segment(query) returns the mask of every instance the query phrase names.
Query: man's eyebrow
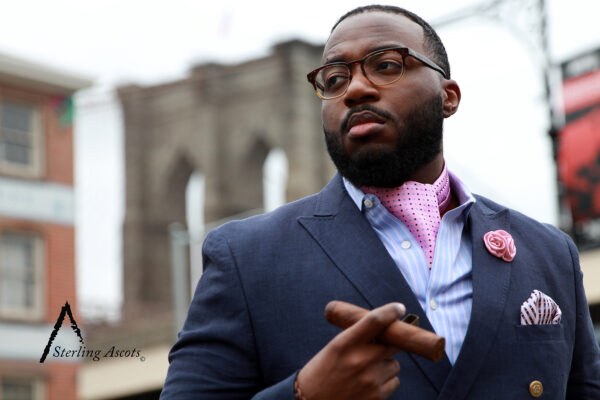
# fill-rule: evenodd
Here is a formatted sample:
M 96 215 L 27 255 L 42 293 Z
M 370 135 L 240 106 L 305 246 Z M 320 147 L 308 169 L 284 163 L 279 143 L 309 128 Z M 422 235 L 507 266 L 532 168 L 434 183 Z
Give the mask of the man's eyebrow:
M 405 47 L 396 43 L 391 43 L 393 44 L 388 44 L 376 46 L 368 49 L 364 55 L 381 50 L 398 47 Z M 334 55 L 333 57 L 329 56 L 324 60 L 324 65 L 327 64 L 341 62 L 346 62 L 346 58 L 345 57 L 340 55 L 338 56 Z

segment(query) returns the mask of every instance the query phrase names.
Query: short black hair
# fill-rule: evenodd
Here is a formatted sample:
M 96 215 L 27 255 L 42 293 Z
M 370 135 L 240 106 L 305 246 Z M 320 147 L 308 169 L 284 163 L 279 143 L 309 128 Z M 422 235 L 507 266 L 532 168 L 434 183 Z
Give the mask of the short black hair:
M 431 25 L 419 16 L 403 8 L 395 6 L 373 4 L 375 5 L 371 5 L 358 7 L 341 16 L 332 28 L 330 33 L 333 33 L 334 29 L 344 20 L 348 17 L 366 12 L 371 12 L 378 11 L 398 14 L 402 15 L 416 23 L 422 27 L 424 38 L 424 43 L 426 50 L 431 54 L 426 54 L 442 68 L 447 78 L 450 79 L 450 66 L 446 50 L 441 39 Z

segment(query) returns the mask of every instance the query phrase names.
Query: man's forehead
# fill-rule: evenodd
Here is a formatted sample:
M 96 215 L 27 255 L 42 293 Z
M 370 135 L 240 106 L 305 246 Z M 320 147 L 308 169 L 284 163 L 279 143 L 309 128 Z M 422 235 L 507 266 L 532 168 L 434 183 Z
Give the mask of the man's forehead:
M 342 21 L 334 30 L 330 36 L 325 46 L 322 60 L 324 63 L 339 59 L 345 59 L 355 57 L 357 52 L 368 52 L 372 49 L 395 46 L 405 46 L 419 52 L 423 52 L 423 31 L 420 25 L 402 15 L 388 12 L 374 11 L 365 12 L 351 16 Z

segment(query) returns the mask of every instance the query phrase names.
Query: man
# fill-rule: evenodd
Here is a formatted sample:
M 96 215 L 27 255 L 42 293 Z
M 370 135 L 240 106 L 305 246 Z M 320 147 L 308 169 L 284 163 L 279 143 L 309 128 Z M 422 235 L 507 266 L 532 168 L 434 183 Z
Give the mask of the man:
M 171 364 L 161 399 L 169 399 L 488 399 L 522 399 L 542 396 L 547 399 L 600 399 L 600 357 L 589 315 L 576 250 L 567 235 L 471 193 L 445 166 L 441 143 L 443 119 L 455 114 L 461 98 L 459 86 L 451 78 L 445 50 L 434 30 L 418 16 L 397 7 L 371 6 L 350 11 L 335 25 L 324 49 L 323 65 L 308 76 L 322 102 L 322 118 L 328 150 L 340 173 L 320 193 L 282 207 L 271 213 L 222 226 L 208 235 L 203 248 L 205 269 L 178 341 L 170 353 Z M 436 363 L 377 341 L 377 337 L 406 311 L 420 316 L 421 326 L 446 337 L 446 356 Z M 373 310 L 351 327 L 341 330 L 325 322 L 322 311 L 330 300 L 342 300 Z

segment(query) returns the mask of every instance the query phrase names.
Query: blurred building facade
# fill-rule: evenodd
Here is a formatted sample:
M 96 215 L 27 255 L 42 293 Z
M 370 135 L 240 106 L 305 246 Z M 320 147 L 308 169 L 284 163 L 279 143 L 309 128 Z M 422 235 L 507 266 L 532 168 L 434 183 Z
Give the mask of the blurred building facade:
M 322 48 L 302 41 L 291 41 L 275 45 L 268 56 L 233 65 L 204 64 L 193 68 L 186 79 L 150 87 L 128 86 L 119 89 L 125 127 L 126 203 L 123 237 L 124 299 L 121 324 L 116 327 L 96 327 L 91 334 L 96 347 L 119 343 L 140 348 L 146 356 L 144 363 L 114 364 L 108 369 L 90 362 L 82 371 L 82 399 L 152 399 L 158 396 L 166 375 L 168 352 L 180 327 L 174 319 L 171 269 L 173 245 L 169 232 L 172 223 L 179 223 L 185 233 L 193 227 L 186 226 L 186 189 L 192 176 L 203 176 L 203 219 L 208 225 L 235 216 L 261 211 L 264 207 L 263 169 L 265 161 L 274 150 L 285 152 L 289 168 L 284 201 L 292 201 L 319 191 L 334 174 L 335 169 L 326 152 L 322 131 L 319 100 L 306 80 L 306 73 L 320 64 Z M 186 271 L 186 285 L 178 289 L 186 292 L 186 310 L 190 299 L 190 280 L 197 281 L 192 271 Z M 202 238 L 188 235 L 187 240 L 197 247 Z M 93 382 L 110 382 L 110 387 Z
M 173 222 L 186 223 L 185 188 L 192 174 L 199 171 L 205 178 L 204 219 L 209 222 L 263 207 L 262 172 L 264 162 L 270 150 L 276 148 L 283 149 L 288 159 L 290 172 L 287 187 L 286 200 L 291 201 L 320 190 L 335 172 L 325 150 L 320 119 L 320 103 L 307 83 L 306 73 L 319 64 L 323 47 L 295 41 L 277 45 L 270 56 L 231 66 L 203 65 L 194 68 L 187 79 L 163 85 L 143 88 L 132 86 L 119 89 L 125 122 L 126 206 L 124 229 L 124 316 L 137 315 L 138 309 L 156 312 L 171 311 L 168 227 Z
M 563 62 L 560 67 L 562 78 L 562 93 L 561 112 L 564 116 L 564 123 L 555 138 L 555 145 L 557 149 L 557 168 L 559 176 L 559 186 L 562 228 L 571 233 L 580 251 L 581 266 L 584 273 L 584 283 L 597 335 L 600 339 L 600 266 L 600 49 L 593 49 Z
M 77 320 L 75 265 L 74 190 L 72 107 L 71 96 L 75 91 L 91 85 L 91 81 L 59 70 L 0 53 L 0 399 L 63 400 L 76 399 L 77 362 L 50 357 L 42 364 L 40 359 L 63 305 L 68 301 Z M 67 329 L 56 342 L 76 348 L 78 343 L 72 330 Z

